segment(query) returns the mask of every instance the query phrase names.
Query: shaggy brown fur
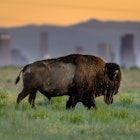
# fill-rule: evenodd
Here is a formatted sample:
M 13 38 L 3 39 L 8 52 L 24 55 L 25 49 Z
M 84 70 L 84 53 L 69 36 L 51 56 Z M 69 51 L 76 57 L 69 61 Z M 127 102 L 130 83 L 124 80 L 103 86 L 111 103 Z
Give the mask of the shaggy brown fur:
M 121 77 L 121 73 L 119 65 L 118 65 L 114 63 L 106 63 L 100 58 L 95 56 L 87 55 L 73 54 L 68 56 L 60 57 L 60 58 L 44 60 L 35 62 L 24 67 L 17 78 L 16 83 L 17 84 L 20 79 L 20 75 L 22 71 L 23 73 L 23 87 L 24 87 L 22 91 L 18 96 L 17 101 L 17 103 L 20 103 L 28 94 L 29 96 L 29 102 L 34 108 L 35 104 L 36 92 L 39 91 L 43 94 L 50 99 L 52 97 L 66 95 L 70 96 L 66 104 L 66 108 L 74 108 L 75 106 L 78 102 L 82 102 L 84 105 L 90 109 L 93 105 L 94 108 L 96 105 L 95 101 L 95 97 L 99 96 L 104 95 L 104 99 L 107 104 L 111 104 L 113 101 L 113 95 L 115 95 L 118 91 L 120 85 Z

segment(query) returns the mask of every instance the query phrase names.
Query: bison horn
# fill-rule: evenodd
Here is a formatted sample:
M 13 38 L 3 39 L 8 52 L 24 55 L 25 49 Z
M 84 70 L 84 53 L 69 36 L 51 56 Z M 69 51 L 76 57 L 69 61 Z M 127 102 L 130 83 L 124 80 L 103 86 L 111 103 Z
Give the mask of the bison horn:
M 115 80 L 119 72 L 117 69 L 114 73 L 113 81 L 114 80 Z

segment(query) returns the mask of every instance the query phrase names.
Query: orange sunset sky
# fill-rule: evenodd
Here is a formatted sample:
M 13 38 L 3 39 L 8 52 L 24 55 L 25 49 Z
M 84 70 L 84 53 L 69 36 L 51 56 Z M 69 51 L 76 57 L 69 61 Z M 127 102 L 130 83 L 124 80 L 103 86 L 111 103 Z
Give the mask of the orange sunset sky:
M 93 18 L 104 21 L 110 20 L 121 21 L 139 21 L 140 23 L 140 0 L 115 0 L 117 1 L 111 0 L 0 0 L 0 26 L 2 27 L 6 27 L 19 26 L 29 24 L 36 24 L 40 25 L 44 24 L 65 25 L 69 25 L 88 20 Z

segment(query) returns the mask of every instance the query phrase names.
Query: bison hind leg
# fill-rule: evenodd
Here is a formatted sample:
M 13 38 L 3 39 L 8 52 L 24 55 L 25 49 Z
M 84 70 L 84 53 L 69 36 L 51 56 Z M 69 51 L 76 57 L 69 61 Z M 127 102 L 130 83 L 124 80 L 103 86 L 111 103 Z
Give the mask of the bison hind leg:
M 19 103 L 30 93 L 26 90 L 24 88 L 21 92 L 21 94 L 20 92 L 17 98 L 17 103 Z
M 36 91 L 32 90 L 23 89 L 21 93 L 20 92 L 17 98 L 17 103 L 19 104 L 28 94 L 29 96 L 29 100 L 28 98 L 29 103 L 33 106 L 31 107 L 34 107 L 34 103 L 36 95 Z
M 35 108 L 35 101 L 36 95 L 36 91 L 34 91 L 29 94 L 28 102 L 31 104 L 32 108 Z

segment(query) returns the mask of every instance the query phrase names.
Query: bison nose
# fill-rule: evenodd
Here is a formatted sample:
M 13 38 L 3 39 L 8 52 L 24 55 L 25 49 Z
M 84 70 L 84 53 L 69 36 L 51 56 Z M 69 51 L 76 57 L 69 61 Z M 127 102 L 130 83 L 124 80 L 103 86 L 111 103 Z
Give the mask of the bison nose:
M 113 97 L 110 103 L 111 105 L 113 102 Z
M 108 105 L 113 103 L 113 97 L 111 98 L 104 96 L 104 100 L 107 105 L 108 103 Z
M 108 105 L 113 103 L 113 97 L 112 99 L 107 101 L 107 103 Z

